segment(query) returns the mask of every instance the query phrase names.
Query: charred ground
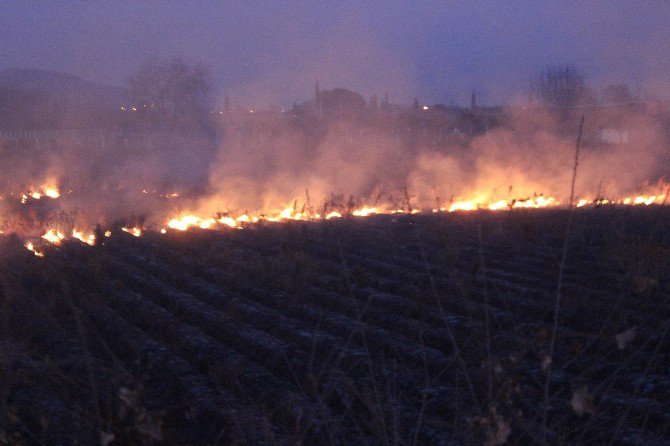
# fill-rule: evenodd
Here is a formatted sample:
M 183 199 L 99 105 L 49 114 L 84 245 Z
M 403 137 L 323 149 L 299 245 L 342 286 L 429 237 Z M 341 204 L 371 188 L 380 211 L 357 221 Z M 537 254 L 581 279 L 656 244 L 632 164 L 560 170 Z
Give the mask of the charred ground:
M 658 207 L 602 208 L 575 211 L 569 238 L 548 407 L 543 404 L 544 358 L 549 350 L 558 272 L 568 215 L 563 211 L 480 212 L 444 215 L 407 215 L 261 225 L 222 233 L 202 230 L 135 237 L 122 233 L 94 249 L 73 241 L 47 250 L 45 258 L 36 258 L 12 237 L 3 237 L 0 273 L 2 280 L 1 411 L 0 443 L 93 444 L 115 438 L 118 443 L 150 443 L 161 440 L 171 444 L 258 443 L 490 444 L 542 442 L 542 418 L 547 410 L 549 443 L 665 444 L 670 426 L 670 253 L 669 210 Z

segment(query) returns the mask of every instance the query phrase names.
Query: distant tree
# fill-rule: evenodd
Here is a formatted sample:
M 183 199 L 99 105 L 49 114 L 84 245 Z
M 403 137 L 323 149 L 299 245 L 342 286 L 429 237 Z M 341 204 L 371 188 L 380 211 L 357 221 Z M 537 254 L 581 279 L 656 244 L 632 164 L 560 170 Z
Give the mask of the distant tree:
M 361 116 L 365 111 L 367 104 L 364 98 L 358 93 L 346 89 L 336 88 L 337 89 L 322 91 L 320 94 L 320 104 L 322 117 L 330 119 L 346 118 L 350 118 L 354 119 Z
M 178 58 L 164 61 L 149 60 L 142 65 L 136 74 L 127 80 L 129 95 L 134 107 L 139 111 L 151 112 L 157 115 L 184 121 L 201 121 L 208 116 L 209 95 L 211 88 L 207 71 L 199 65 L 191 66 Z
M 584 76 L 574 67 L 570 65 L 564 66 L 550 66 L 541 71 L 534 80 L 531 87 L 532 93 L 535 98 L 548 107 L 556 110 L 564 114 L 568 114 L 570 110 L 578 106 L 588 105 L 593 102 L 593 96 L 585 81 Z

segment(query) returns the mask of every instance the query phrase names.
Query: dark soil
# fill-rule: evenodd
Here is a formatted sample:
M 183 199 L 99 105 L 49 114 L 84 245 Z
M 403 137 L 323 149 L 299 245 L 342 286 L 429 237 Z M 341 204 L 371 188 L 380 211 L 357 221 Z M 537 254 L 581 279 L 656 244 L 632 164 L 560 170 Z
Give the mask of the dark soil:
M 601 208 L 575 211 L 569 235 L 548 404 L 544 401 L 544 388 L 559 268 L 568 214 L 563 211 L 482 212 L 442 215 L 384 216 L 313 223 L 291 222 L 220 232 L 198 230 L 164 235 L 149 232 L 139 239 L 120 232 L 95 249 L 74 241 L 46 249 L 46 258 L 36 258 L 9 235 L 0 240 L 0 267 L 2 316 L 0 338 L 0 444 L 103 444 L 114 437 L 114 444 L 455 444 L 540 444 L 545 433 L 550 444 L 669 444 L 670 438 L 670 211 L 657 207 Z

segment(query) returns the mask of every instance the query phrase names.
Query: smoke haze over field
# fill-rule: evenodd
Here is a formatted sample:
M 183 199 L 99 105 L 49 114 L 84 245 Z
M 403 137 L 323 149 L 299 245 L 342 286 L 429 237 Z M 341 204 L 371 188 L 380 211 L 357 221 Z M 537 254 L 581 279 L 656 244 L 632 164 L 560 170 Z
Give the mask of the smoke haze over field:
M 38 132 L 22 131 L 3 140 L 2 153 L 8 174 L 3 177 L 3 197 L 15 203 L 22 194 L 56 185 L 62 194 L 57 201 L 34 203 L 39 215 L 29 217 L 42 222 L 72 220 L 76 226 L 108 225 L 115 221 L 142 222 L 160 228 L 171 218 L 193 214 L 207 219 L 220 215 L 276 215 L 291 207 L 289 215 L 350 211 L 367 205 L 381 210 L 446 208 L 462 200 L 484 208 L 501 200 L 506 203 L 542 196 L 567 204 L 579 117 L 586 116 L 576 188 L 577 198 L 620 200 L 630 195 L 665 193 L 665 186 L 658 182 L 670 177 L 668 158 L 669 115 L 666 105 L 637 103 L 587 106 L 562 110 L 531 102 L 506 108 L 430 108 L 383 104 L 377 109 L 349 90 L 319 91 L 317 98 L 295 106 L 290 112 L 270 111 L 252 113 L 244 109 L 198 115 L 166 115 L 162 109 L 116 110 L 110 116 L 105 129 L 68 128 Z M 5 230 L 13 230 L 16 213 L 25 220 L 25 212 L 4 204 Z
M 218 4 L 86 3 L 71 5 L 7 3 L 1 4 L 0 67 L 38 67 L 0 71 L 0 151 L 6 172 L 0 183 L 5 231 L 50 221 L 68 219 L 85 226 L 122 220 L 163 226 L 169 218 L 191 213 L 207 219 L 217 215 L 273 214 L 292 207 L 288 215 L 351 211 L 362 206 L 429 210 L 465 200 L 475 207 L 550 196 L 565 206 L 568 200 L 579 118 L 586 116 L 576 190 L 578 198 L 619 200 L 638 193 L 659 194 L 670 175 L 668 98 L 670 65 L 670 6 L 586 3 L 543 4 L 521 1 L 495 5 L 376 3 L 309 4 L 257 3 L 223 6 Z M 53 201 L 25 198 L 58 186 L 61 196 Z
M 346 121 L 332 123 L 322 140 L 311 150 L 305 150 L 306 142 L 292 130 L 280 137 L 254 137 L 224 142 L 210 171 L 210 189 L 213 193 L 200 202 L 200 209 L 263 210 L 282 209 L 296 199 L 304 202 L 308 191 L 315 205 L 333 193 L 355 197 L 359 205 L 381 203 L 397 208 L 405 206 L 404 188 L 411 194 L 413 207 L 434 208 L 437 200 L 477 200 L 481 202 L 527 198 L 539 193 L 567 202 L 579 120 L 572 120 L 573 130 L 566 135 L 559 134 L 556 118 L 540 110 L 518 116 L 510 115 L 508 126 L 490 130 L 474 137 L 466 147 L 456 144 L 436 149 L 427 145 L 412 147 L 391 132 Z M 586 147 L 582 150 L 577 186 L 577 195 L 593 199 L 598 196 L 615 197 L 638 193 L 646 186 L 668 177 L 668 136 L 658 125 L 657 118 L 641 113 L 629 121 L 629 130 L 635 139 L 635 144 L 608 145 L 606 149 L 585 140 Z M 586 121 L 585 139 L 598 137 L 597 123 Z M 530 120 L 536 120 L 531 129 L 527 128 Z

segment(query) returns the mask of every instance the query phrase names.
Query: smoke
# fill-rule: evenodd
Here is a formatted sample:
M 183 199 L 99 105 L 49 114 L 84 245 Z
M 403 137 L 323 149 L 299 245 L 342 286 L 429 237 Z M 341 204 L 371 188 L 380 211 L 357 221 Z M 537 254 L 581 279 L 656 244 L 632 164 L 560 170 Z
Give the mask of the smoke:
M 407 168 L 398 168 L 413 163 L 412 155 L 393 136 L 369 127 L 359 126 L 349 121 L 334 123 L 328 126 L 323 137 L 314 144 L 294 128 L 279 124 L 279 135 L 265 132 L 244 137 L 234 136 L 220 147 L 219 156 L 211 168 L 210 185 L 211 194 L 200 201 L 200 210 L 214 209 L 245 210 L 267 212 L 283 209 L 299 198 L 304 204 L 309 196 L 314 200 L 311 204 L 318 205 L 333 194 L 343 194 L 364 201 L 371 199 L 378 189 L 400 190 L 405 183 Z
M 23 140 L 6 136 L 1 151 L 9 174 L 3 175 L 1 212 L 4 231 L 31 232 L 25 228 L 66 220 L 73 226 L 85 227 L 122 221 L 163 228 L 168 219 L 190 213 L 206 218 L 218 215 L 276 215 L 283 210 L 316 213 L 329 207 L 340 211 L 370 205 L 384 210 L 448 208 L 449 203 L 467 199 L 481 205 L 502 200 L 509 202 L 541 195 L 568 203 L 580 112 L 567 117 L 527 104 L 516 104 L 506 109 L 419 109 L 388 104 L 385 108 L 343 109 L 318 118 L 310 101 L 287 113 L 235 111 L 214 116 L 217 131 L 211 134 L 174 129 L 132 131 L 114 127 L 96 132 L 54 132 Z M 658 182 L 669 177 L 667 110 L 654 104 L 616 107 L 594 107 L 581 111 L 586 116 L 576 184 L 577 198 L 617 200 L 630 195 L 659 192 Z M 61 196 L 18 203 L 23 193 L 58 185 Z M 492 115 L 499 125 L 479 129 L 473 124 L 489 122 Z
M 424 118 L 419 111 L 409 109 L 406 116 L 385 127 L 377 121 L 361 123 L 350 120 L 341 120 L 329 124 L 322 137 L 314 143 L 296 128 L 285 123 L 273 132 L 233 137 L 222 144 L 210 171 L 209 194 L 198 201 L 198 213 L 210 210 L 275 212 L 299 202 L 323 203 L 333 194 L 355 197 L 358 204 L 376 205 L 381 204 L 390 209 L 405 206 L 406 193 L 410 194 L 412 207 L 428 209 L 453 201 L 470 200 L 483 204 L 500 200 L 522 199 L 542 195 L 567 203 L 569 197 L 579 116 L 564 121 L 543 109 L 512 108 L 503 112 L 507 118 L 503 126 L 486 131 L 472 138 L 446 138 L 438 145 L 429 137 L 422 137 Z M 576 185 L 577 197 L 592 199 L 603 197 L 616 199 L 645 192 L 659 192 L 653 187 L 670 173 L 664 162 L 668 152 L 668 141 L 659 116 L 644 108 L 633 113 L 627 109 L 600 110 L 585 110 L 586 117 Z

